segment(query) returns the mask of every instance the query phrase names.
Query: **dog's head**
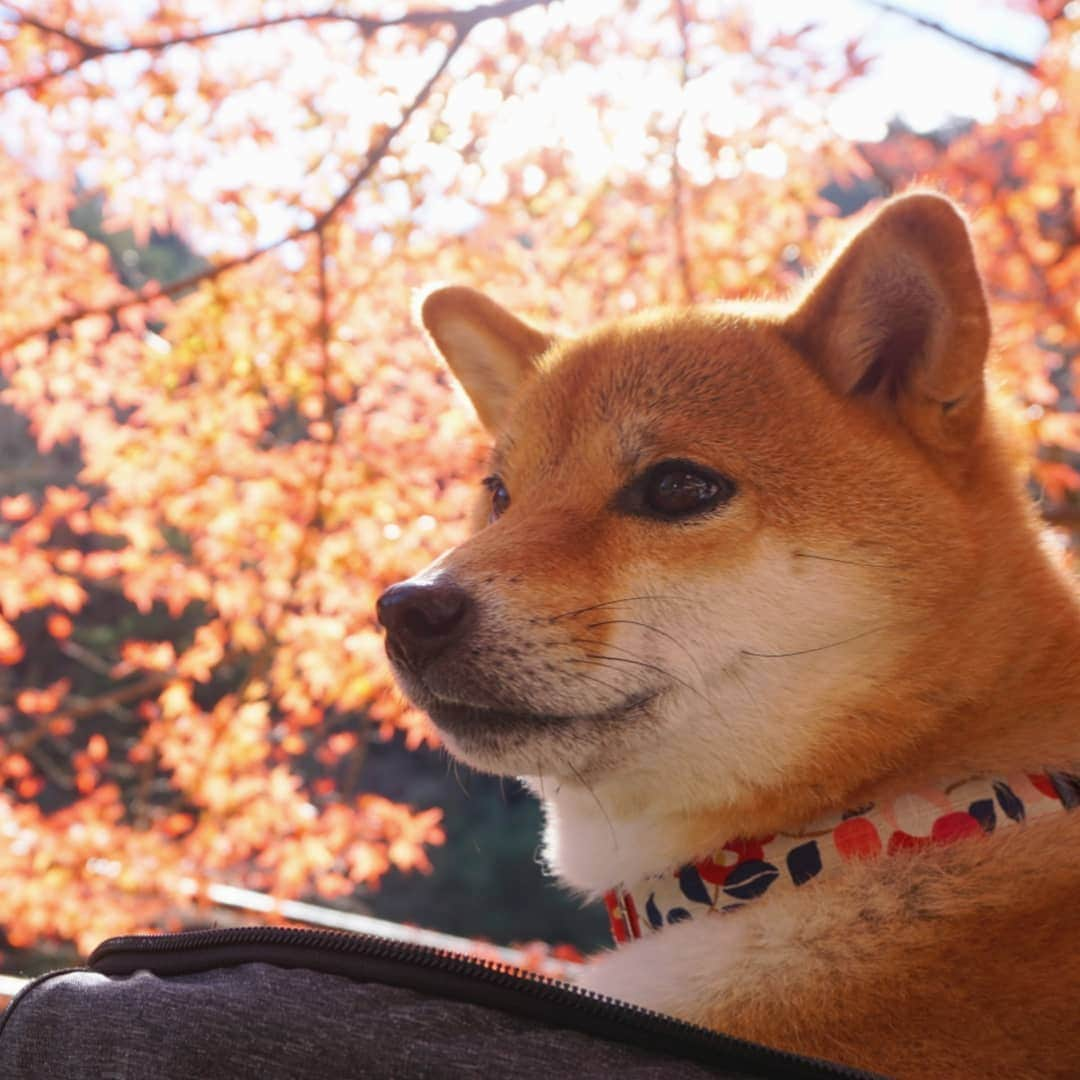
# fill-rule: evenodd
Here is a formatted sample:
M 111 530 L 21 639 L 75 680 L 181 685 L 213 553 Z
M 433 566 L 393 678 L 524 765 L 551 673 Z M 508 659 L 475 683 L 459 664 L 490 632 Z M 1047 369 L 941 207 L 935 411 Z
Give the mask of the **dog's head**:
M 568 341 L 542 334 L 470 288 L 442 288 L 425 295 L 418 312 L 431 341 L 464 386 L 495 443 L 472 538 L 383 595 L 378 605 L 390 657 L 405 693 L 431 715 L 454 755 L 486 771 L 597 785 L 618 777 L 627 798 L 690 806 L 793 783 L 824 792 L 841 773 L 852 786 L 906 751 L 922 722 L 896 695 L 964 694 L 949 672 L 958 599 L 971 590 L 979 561 L 968 490 L 1006 472 L 985 432 L 984 381 L 989 319 L 965 224 L 950 202 L 930 193 L 894 199 L 840 251 L 794 303 L 663 311 L 624 318 Z

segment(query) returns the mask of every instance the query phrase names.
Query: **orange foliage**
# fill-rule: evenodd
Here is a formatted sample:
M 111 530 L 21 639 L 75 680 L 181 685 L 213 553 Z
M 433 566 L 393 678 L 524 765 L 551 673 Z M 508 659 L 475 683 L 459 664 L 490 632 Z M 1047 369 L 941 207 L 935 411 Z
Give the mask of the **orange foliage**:
M 772 291 L 792 285 L 839 226 L 825 187 L 868 185 L 879 196 L 919 178 L 955 194 L 972 213 L 997 319 L 1001 379 L 1025 411 L 1038 480 L 1064 519 L 1079 487 L 1080 428 L 1069 414 L 1080 331 L 1080 85 L 1077 5 L 1037 4 L 1050 36 L 1024 92 L 992 121 L 941 143 L 909 133 L 864 146 L 841 139 L 828 124 L 829 105 L 874 68 L 857 41 L 829 45 L 812 28 L 765 35 L 750 15 L 703 0 L 627 6 L 586 18 L 559 4 L 509 0 L 445 14 L 417 2 L 384 19 L 377 3 L 340 4 L 331 16 L 263 17 L 259 0 L 232 0 L 222 18 L 108 0 L 38 0 L 0 22 L 0 399 L 29 420 L 41 454 L 75 445 L 82 459 L 77 479 L 29 492 L 0 465 L 0 917 L 13 946 L 51 937 L 90 946 L 105 934 L 190 920 L 208 881 L 226 880 L 279 893 L 342 896 L 396 868 L 427 870 L 425 846 L 442 840 L 438 809 L 417 812 L 337 784 L 335 768 L 361 754 L 369 729 L 402 730 L 412 746 L 434 737 L 392 690 L 372 612 L 377 593 L 460 538 L 480 455 L 477 427 L 409 325 L 409 291 L 442 278 L 483 285 L 514 310 L 572 328 L 643 305 Z M 104 247 L 70 226 L 68 214 L 87 188 L 103 193 L 110 227 L 183 232 L 214 264 L 175 286 L 125 287 Z M 86 630 L 101 597 L 128 604 L 135 620 L 165 613 L 184 632 L 107 644 Z M 105 683 L 91 697 L 43 672 L 24 641 L 40 615 L 56 655 Z M 570 117 L 544 104 L 560 85 L 575 103 Z

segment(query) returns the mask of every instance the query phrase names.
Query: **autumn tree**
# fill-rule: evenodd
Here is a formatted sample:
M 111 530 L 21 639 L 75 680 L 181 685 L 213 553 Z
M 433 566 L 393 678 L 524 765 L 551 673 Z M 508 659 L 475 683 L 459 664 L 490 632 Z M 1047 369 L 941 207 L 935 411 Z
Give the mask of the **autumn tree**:
M 840 44 L 814 26 L 772 29 L 746 9 L 709 0 L 580 4 L 512 0 L 455 8 L 353 2 L 330 6 L 165 1 L 45 0 L 0 6 L 0 453 L 25 423 L 37 446 L 34 462 L 0 461 L 0 923 L 12 945 L 67 939 L 86 949 L 108 933 L 185 923 L 215 880 L 247 884 L 281 895 L 347 896 L 396 867 L 422 869 L 442 836 L 439 809 L 401 807 L 357 788 L 366 740 L 398 730 L 414 746 L 434 736 L 393 691 L 372 612 L 377 594 L 459 538 L 484 449 L 475 420 L 422 347 L 408 317 L 411 290 L 440 279 L 480 284 L 523 315 L 569 329 L 642 307 L 790 288 L 840 228 L 837 190 L 864 202 L 921 179 L 956 195 L 971 212 L 997 319 L 1000 377 L 1030 438 L 1034 481 L 1055 521 L 1072 521 L 1079 482 L 1073 368 L 1080 339 L 1079 9 L 1047 1 L 1022 4 L 1047 24 L 1047 44 L 1035 61 L 966 40 L 956 43 L 1024 71 L 1024 90 L 1001 103 L 996 119 L 940 138 L 907 132 L 874 144 L 840 138 L 829 118 L 838 95 L 857 92 L 874 60 L 854 39 Z M 208 261 L 173 282 L 124 272 L 107 246 L 73 225 L 72 210 L 98 199 L 101 237 L 129 228 L 133 242 L 178 233 Z

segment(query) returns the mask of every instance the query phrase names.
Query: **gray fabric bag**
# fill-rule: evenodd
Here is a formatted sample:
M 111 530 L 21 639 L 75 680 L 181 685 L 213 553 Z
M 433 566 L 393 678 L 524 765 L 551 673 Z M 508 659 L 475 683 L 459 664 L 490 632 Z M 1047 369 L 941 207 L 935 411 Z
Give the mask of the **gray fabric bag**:
M 719 1035 L 547 979 L 454 954 L 366 936 L 323 931 L 254 927 L 111 939 L 94 951 L 87 969 L 53 972 L 24 987 L 0 1020 L 0 1076 L 7 1080 L 63 1080 L 100 1077 L 115 1080 L 232 1080 L 359 1078 L 620 1078 L 648 1080 L 663 1078 L 864 1077 L 868 1074 Z

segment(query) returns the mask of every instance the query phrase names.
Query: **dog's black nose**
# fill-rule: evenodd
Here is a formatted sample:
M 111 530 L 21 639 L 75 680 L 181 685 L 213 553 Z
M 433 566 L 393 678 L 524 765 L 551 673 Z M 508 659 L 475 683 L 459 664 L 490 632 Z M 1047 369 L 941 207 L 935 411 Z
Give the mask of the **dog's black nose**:
M 473 607 L 473 602 L 469 594 L 455 584 L 443 580 L 424 584 L 408 581 L 397 584 L 386 590 L 378 600 L 376 607 L 378 620 L 387 632 L 387 645 L 391 655 L 414 663 L 432 660 L 465 633 Z

